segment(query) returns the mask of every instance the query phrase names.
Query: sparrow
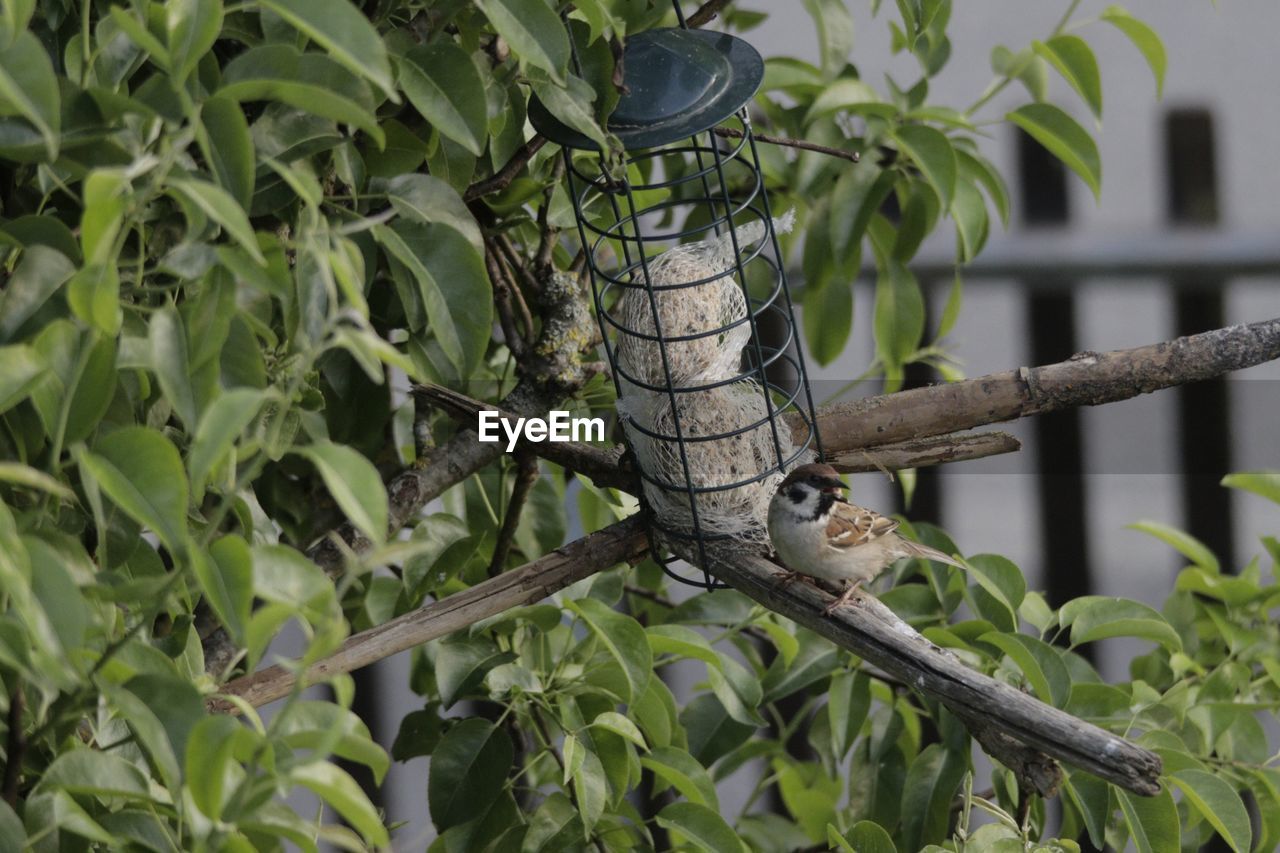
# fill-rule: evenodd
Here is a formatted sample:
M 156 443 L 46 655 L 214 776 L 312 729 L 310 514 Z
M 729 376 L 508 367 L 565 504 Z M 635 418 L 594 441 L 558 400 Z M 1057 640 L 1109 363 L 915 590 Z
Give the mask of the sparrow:
M 785 583 L 800 575 L 821 578 L 844 586 L 843 593 L 824 610 L 827 615 L 849 602 L 860 585 L 873 579 L 899 559 L 919 557 L 963 568 L 962 563 L 938 550 L 904 538 L 896 532 L 900 522 L 848 502 L 840 493 L 846 487 L 833 467 L 826 464 L 806 464 L 793 469 L 781 483 L 769 506 L 767 528 L 775 550 L 789 571 L 780 575 Z

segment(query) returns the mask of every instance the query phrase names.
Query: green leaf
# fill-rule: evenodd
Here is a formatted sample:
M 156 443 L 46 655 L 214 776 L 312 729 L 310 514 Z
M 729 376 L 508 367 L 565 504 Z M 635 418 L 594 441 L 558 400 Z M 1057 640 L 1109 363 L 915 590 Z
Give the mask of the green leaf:
M 193 492 L 202 497 L 208 476 L 223 461 L 242 432 L 256 417 L 265 398 L 264 392 L 250 388 L 237 388 L 220 395 L 206 408 L 199 421 L 187 460 L 188 471 Z
M 1167 788 L 1154 797 L 1144 797 L 1131 794 L 1119 788 L 1113 788 L 1138 853 L 1163 853 L 1180 850 L 1180 821 L 1177 809 Z
M 20 853 L 29 848 L 26 842 L 28 837 L 22 821 L 7 803 L 0 802 L 0 853 Z M 15 3 L 8 3 L 5 7 L 12 7 Z
M 217 94 L 239 101 L 275 100 L 314 115 L 351 125 L 369 134 L 380 148 L 385 145 L 385 136 L 375 116 L 372 94 L 363 81 L 351 76 L 347 70 L 326 56 L 313 53 L 303 54 L 290 45 L 276 43 L 251 48 L 230 61 L 224 69 L 223 84 Z
M 1163 88 L 1167 65 L 1167 60 L 1165 48 L 1158 34 L 1144 22 L 1131 16 L 1122 6 L 1114 5 L 1107 8 L 1100 18 L 1114 26 L 1127 36 L 1144 57 L 1155 78 L 1158 98 L 1162 97 Z
M 348 773 L 334 764 L 326 762 L 312 762 L 293 769 L 288 776 L 292 781 L 309 789 L 341 815 L 344 820 L 359 832 L 369 844 L 384 847 L 390 844 L 388 832 L 376 807 L 371 803 L 361 787 Z
M 654 656 L 670 654 L 685 658 L 701 660 L 710 667 L 723 671 L 723 663 L 720 654 L 715 651 L 706 638 L 689 627 L 675 624 L 653 625 L 645 629 L 650 648 Z
M 909 767 L 903 790 L 902 817 L 903 821 L 902 834 L 904 847 L 908 850 L 917 850 L 928 844 L 938 843 L 946 838 L 952 799 L 967 769 L 967 761 L 939 744 L 931 744 L 919 753 Z
M 1159 522 L 1145 520 L 1129 524 L 1127 528 L 1141 531 L 1157 538 L 1174 548 L 1196 565 L 1213 574 L 1220 574 L 1220 566 L 1218 560 L 1204 544 L 1186 532 Z
M 606 711 L 595 718 L 590 725 L 594 727 L 598 727 L 616 734 L 642 749 L 646 749 L 647 745 L 644 738 L 636 724 L 626 717 L 614 711 Z
M 260 249 L 252 227 L 245 211 L 231 194 L 221 187 L 203 180 L 191 178 L 179 178 L 169 180 L 169 187 L 196 207 L 225 230 L 244 250 L 260 264 L 266 266 L 266 260 Z
M 261 0 L 261 5 L 274 11 L 305 35 L 326 49 L 334 59 L 378 87 L 393 101 L 398 101 L 385 44 L 367 16 L 349 0 Z
M 955 148 L 960 177 L 966 177 L 982 186 L 995 205 L 1003 226 L 1007 228 L 1009 221 L 1010 209 L 1009 192 L 1003 178 L 990 162 L 980 155 L 967 151 L 962 148 Z
M 70 501 L 75 499 L 75 494 L 56 479 L 39 470 L 24 464 L 13 462 L 0 462 L 0 482 L 5 482 L 20 486 L 39 490 L 63 499 Z M 2 363 L 3 348 L 0 348 L 0 363 Z M 0 376 L 3 376 L 3 368 L 0 366 Z
M 487 114 L 484 84 L 476 67 L 467 53 L 450 40 L 439 40 L 427 45 L 413 47 L 397 61 L 398 81 L 410 102 L 427 122 L 477 156 L 483 152 L 487 136 Z
M 989 632 L 979 637 L 977 641 L 994 645 L 1013 660 L 1026 677 L 1034 692 L 1042 701 L 1060 708 L 1065 705 L 1070 696 L 1071 676 L 1059 653 L 1051 646 L 1036 638 L 1021 634 L 994 632 Z
M 1280 504 L 1280 471 L 1258 471 L 1229 474 L 1222 479 L 1221 485 L 1231 488 L 1237 488 L 1255 493 L 1275 503 Z
M 1024 106 L 1006 115 L 1006 119 L 1020 127 L 1083 179 L 1096 197 L 1100 199 L 1102 168 L 1097 146 L 1090 134 L 1066 113 L 1056 106 L 1045 103 L 1036 103 Z
M 664 807 L 656 818 L 659 825 L 668 830 L 680 833 L 684 840 L 697 849 L 715 853 L 727 853 L 731 851 L 745 851 L 746 847 L 721 816 L 705 806 L 690 802 L 677 802 Z
M 813 19 L 818 34 L 822 68 L 829 75 L 839 72 L 845 65 L 854 42 L 854 24 L 852 16 L 843 0 L 802 0 L 803 4 Z
M 34 348 L 26 345 L 0 346 L 0 412 L 4 412 L 21 402 L 32 390 L 36 384 L 45 374 L 47 363 Z
M 652 666 L 652 653 L 644 629 L 632 618 L 612 610 L 600 600 L 590 598 L 568 602 L 567 606 L 581 617 L 598 640 L 616 660 L 622 669 L 629 691 L 622 699 L 626 704 L 643 694 L 650 679 Z
M 148 331 L 152 367 L 163 392 L 175 411 L 189 430 L 196 425 L 198 416 L 194 392 L 191 383 L 191 369 L 185 328 L 177 311 L 169 304 L 151 315 Z
M 881 110 L 891 109 L 869 85 L 860 80 L 843 77 L 823 88 L 810 106 L 805 116 L 805 124 L 811 123 L 820 118 L 843 110 L 858 111 L 872 107 Z
M 170 790 L 181 785 L 181 771 L 175 751 L 163 724 L 153 709 L 141 698 L 124 687 L 102 679 L 98 686 L 107 700 L 128 723 L 141 747 L 158 773 L 159 778 Z
M 204 56 L 212 48 L 222 29 L 223 17 L 223 0 L 184 0 L 184 2 L 170 3 L 167 8 L 168 42 L 168 54 L 173 64 L 171 76 L 177 85 L 182 85 Z
M 319 471 L 330 493 L 348 520 L 373 542 L 379 544 L 385 541 L 388 532 L 389 516 L 387 493 L 376 467 L 364 456 L 350 447 L 327 441 L 321 441 L 292 451 L 312 461 Z
M 456 190 L 440 179 L 429 175 L 414 173 L 397 176 L 387 181 L 385 189 L 388 200 L 400 216 L 422 223 L 438 223 L 450 226 L 465 236 L 478 252 L 484 251 L 480 229 L 472 213 Z
M 22 31 L 6 46 L 0 49 L 0 116 L 21 116 L 32 124 L 43 140 L 47 160 L 51 162 L 58 156 L 61 115 L 61 100 L 58 82 L 48 53 L 37 37 L 31 31 Z
M 437 650 L 435 662 L 435 674 L 442 707 L 449 708 L 467 690 L 473 687 L 493 667 L 513 659 L 511 652 L 504 652 L 491 640 L 484 636 L 456 636 L 441 643 Z
M 534 814 L 520 848 L 521 853 L 556 853 L 581 846 L 583 827 L 577 810 L 563 793 L 556 791 L 545 799 Z
M 180 554 L 184 551 L 187 532 L 186 517 L 188 501 L 188 488 L 179 453 L 172 443 L 158 431 L 140 426 L 130 426 L 111 432 L 97 442 L 92 451 L 80 453 L 79 464 L 118 507 L 133 519 L 154 531 L 171 553 Z
M 121 797 L 131 799 L 150 800 L 148 779 L 137 766 L 113 754 L 89 748 L 72 748 L 55 759 L 39 778 L 36 790 L 59 789 L 71 793 Z
M 870 709 L 870 679 L 864 672 L 842 672 L 832 677 L 828 693 L 828 712 L 833 754 L 841 761 L 855 742 Z
M 212 544 L 207 555 L 200 551 L 193 551 L 193 570 L 206 598 L 221 622 L 240 646 L 244 644 L 244 632 L 249 620 L 253 596 L 253 573 L 251 556 L 248 546 L 242 538 L 234 534 L 221 537 Z
M 476 0 L 475 5 L 481 9 L 495 29 L 508 43 L 519 57 L 548 72 L 557 83 L 563 84 L 570 56 L 570 44 L 565 26 L 545 0 Z
M 474 717 L 463 720 L 448 731 L 432 754 L 428 790 L 428 802 L 432 819 L 437 829 L 442 831 L 483 815 L 504 786 L 514 757 L 514 748 L 506 731 L 483 719 Z
M 1026 581 L 1018 567 L 1008 559 L 995 554 L 979 554 L 964 560 L 969 568 L 968 574 L 983 588 L 1007 608 L 1013 620 L 1013 624 L 1017 625 L 1017 612 L 1026 592 Z
M 655 788 L 655 794 L 669 785 L 690 801 L 718 811 L 719 803 L 715 785 L 703 765 L 687 752 L 676 747 L 656 747 L 640 759 L 641 765 L 654 773 L 663 784 Z
M 978 189 L 969 180 L 957 180 L 955 188 L 955 192 L 949 212 L 956 226 L 959 260 L 966 263 L 972 261 L 985 245 L 989 232 L 989 221 L 984 200 Z
M 37 0 L 8 0 L 0 9 L 0 48 L 9 46 L 17 36 L 27 29 L 28 24 L 35 10 Z
M 1033 51 L 1051 64 L 1083 99 L 1097 118 L 1102 118 L 1102 91 L 1099 69 L 1093 51 L 1083 39 L 1073 35 L 1058 35 L 1045 42 L 1036 41 L 1032 42 Z
M 889 261 L 877 280 L 874 310 L 874 328 L 877 351 L 886 364 L 892 366 L 901 366 L 918 347 L 924 330 L 924 305 L 922 293 L 914 276 L 898 261 Z
M 207 99 L 201 107 L 199 133 L 203 153 L 219 183 L 236 201 L 242 208 L 248 209 L 252 203 L 255 181 L 255 153 L 252 137 L 242 109 L 235 100 L 223 94 Z
M 1144 604 L 1131 600 L 1098 596 L 1085 596 L 1066 603 L 1059 611 L 1060 624 L 1064 627 L 1071 626 L 1071 646 L 1075 646 L 1102 639 L 1124 636 L 1130 636 L 1153 641 L 1172 651 L 1180 651 L 1182 647 L 1180 636 L 1158 611 Z
M 534 92 L 550 113 L 566 125 L 578 131 L 590 139 L 601 151 L 609 148 L 608 138 L 596 118 L 596 111 L 592 104 L 595 92 L 587 82 L 576 75 L 570 74 L 563 85 L 531 72 L 530 79 Z
M 1252 845 L 1252 831 L 1248 813 L 1238 792 L 1222 778 L 1202 770 L 1184 769 L 1167 778 L 1211 825 L 1236 853 L 1248 853 Z
M 124 194 L 128 187 L 128 182 L 118 170 L 100 170 L 91 173 L 83 183 L 83 210 L 80 235 L 84 258 L 89 264 L 113 262 L 114 244 L 122 223 L 125 206 Z
M 810 354 L 819 365 L 829 365 L 843 352 L 852 330 L 854 307 L 851 283 L 847 284 L 843 281 L 829 280 L 820 287 L 812 287 L 805 290 L 801 314 L 806 341 Z
M 943 133 L 934 128 L 923 125 L 906 125 L 895 130 L 895 137 L 902 149 L 919 168 L 938 196 L 943 208 L 950 208 L 955 185 L 958 166 L 955 153 L 950 141 Z
M 843 838 L 859 853 L 898 853 L 897 848 L 889 834 L 880 825 L 868 820 L 862 820 L 852 826 Z
M 75 316 L 108 336 L 115 336 L 119 331 L 122 319 L 122 312 L 119 296 L 119 278 L 115 263 L 88 265 L 79 270 L 68 283 L 67 300 Z
M 0 293 L 0 343 L 11 340 L 26 321 L 40 309 L 62 284 L 69 280 L 76 271 L 72 261 L 62 252 L 44 245 L 31 245 L 22 251 L 21 258 Z M 0 410 L 6 396 L 0 392 Z M 0 377 L 7 376 L 8 371 L 0 369 Z

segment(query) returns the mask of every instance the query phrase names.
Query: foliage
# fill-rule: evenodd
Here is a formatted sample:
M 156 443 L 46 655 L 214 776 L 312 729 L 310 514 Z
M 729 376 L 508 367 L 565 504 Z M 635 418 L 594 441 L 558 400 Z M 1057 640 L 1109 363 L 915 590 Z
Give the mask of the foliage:
M 496 400 L 515 380 L 512 352 L 493 335 L 492 236 L 508 237 L 516 254 L 501 263 L 528 267 L 545 234 L 573 225 L 552 145 L 534 153 L 510 183 L 488 181 L 526 151 L 525 107 L 532 90 L 565 121 L 608 146 L 601 122 L 616 101 L 610 42 L 673 19 L 665 3 L 582 0 L 563 22 L 548 0 L 380 0 L 357 6 L 349 0 L 7 0 L 0 9 L 0 233 L 7 277 L 0 293 L 0 662 L 4 760 L 0 831 L 5 848 L 257 849 L 386 846 L 385 819 L 337 758 L 383 777 L 390 760 L 351 710 L 351 680 L 332 678 L 333 700 L 290 698 L 266 720 L 242 704 L 242 719 L 208 713 L 205 700 L 230 673 L 257 669 L 271 640 L 289 623 L 306 639 L 296 667 L 326 656 L 347 636 L 486 578 L 511 487 L 507 462 L 488 467 L 445 495 L 443 510 L 412 521 L 408 539 L 389 542 L 384 475 L 417 459 L 413 408 L 390 378 L 444 381 Z M 404 719 L 391 757 L 433 756 L 426 798 L 443 849 L 544 850 L 682 845 L 703 849 L 789 849 L 826 843 L 849 850 L 1021 848 L 1044 832 L 1043 803 L 1021 825 L 1008 773 L 996 771 L 991 792 L 975 793 L 968 736 L 953 717 L 814 636 L 726 591 L 670 605 L 658 567 L 602 573 L 544 604 L 517 609 L 420 650 L 411 681 L 424 706 Z M 1121 600 L 1073 602 L 1053 612 L 1006 559 L 974 557 L 974 578 L 907 565 L 886 600 L 941 645 L 1052 703 L 1146 742 L 1165 756 L 1170 792 L 1147 802 L 1073 774 L 1057 850 L 1079 837 L 1158 850 L 1218 833 L 1244 851 L 1250 838 L 1238 791 L 1249 789 L 1263 818 L 1260 843 L 1280 841 L 1280 786 L 1257 715 L 1277 701 L 1275 587 L 1263 584 L 1258 562 L 1230 577 L 1185 534 L 1148 525 L 1191 559 L 1163 613 Z M 943 320 L 927 340 L 920 288 L 908 266 L 926 235 L 952 219 L 960 264 L 978 254 L 994 220 L 1008 222 L 1009 195 L 979 146 L 981 110 L 1012 81 L 1026 85 L 1031 101 L 1008 115 L 1097 190 L 1101 169 L 1091 133 L 1044 96 L 1048 71 L 1060 74 L 1095 115 L 1102 111 L 1097 63 L 1072 12 L 1040 43 L 992 52 L 995 81 L 964 111 L 929 101 L 929 82 L 948 62 L 950 0 L 898 0 L 893 46 L 919 59 L 920 79 L 876 89 L 850 63 L 852 22 L 837 0 L 805 0 L 822 36 L 820 65 L 772 57 L 755 111 L 770 131 L 865 153 L 861 165 L 763 147 L 770 189 L 804 218 L 805 337 L 823 362 L 843 351 L 851 325 L 851 285 L 867 244 L 876 268 L 875 365 L 892 386 L 914 360 L 954 375 L 941 343 L 961 303 L 958 280 Z M 544 466 L 505 560 L 512 566 L 562 544 L 573 499 L 587 530 L 634 511 L 631 501 Z M 1125 685 L 1104 685 L 1079 649 L 1118 634 L 1156 642 Z M 371 544 L 332 579 L 301 550 L 346 517 Z M 1113 6 L 1098 20 L 1128 35 L 1162 83 L 1165 52 L 1148 27 Z M 721 813 L 716 782 L 764 766 L 744 816 Z M 281 799 L 296 787 L 314 792 L 345 824 L 294 814 Z M 219 628 L 242 650 L 233 667 L 206 673 L 205 642 Z M 705 680 L 681 708 L 662 678 L 669 667 L 694 667 Z M 1230 483 L 1275 498 L 1275 475 L 1242 474 Z M 607 411 L 610 394 L 596 379 L 575 404 Z M 723 23 L 745 31 L 763 16 L 731 9 Z M 437 417 L 417 437 L 442 442 L 453 428 Z M 550 264 L 567 269 L 574 248 L 555 242 Z M 536 304 L 536 286 L 516 275 L 521 295 Z M 776 796 L 783 814 L 756 807 Z

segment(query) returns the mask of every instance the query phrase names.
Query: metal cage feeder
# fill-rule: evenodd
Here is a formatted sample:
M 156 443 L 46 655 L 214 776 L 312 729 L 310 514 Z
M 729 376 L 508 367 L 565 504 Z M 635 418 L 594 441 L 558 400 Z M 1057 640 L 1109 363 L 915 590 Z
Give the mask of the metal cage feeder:
M 673 572 L 670 559 L 658 559 L 669 576 L 708 589 L 719 587 L 708 572 L 707 543 L 726 540 L 764 545 L 763 520 L 769 498 L 788 469 L 823 453 L 778 236 L 746 107 L 763 80 L 764 61 L 750 44 L 731 35 L 687 28 L 678 0 L 674 4 L 681 26 L 635 34 L 625 44 L 626 89 L 610 118 L 608 130 L 623 143 L 623 163 L 610 164 L 592 141 L 558 121 L 535 99 L 528 114 L 537 131 L 562 146 L 567 178 L 626 441 L 642 480 L 641 508 L 648 513 L 655 555 L 665 548 L 699 566 L 701 581 Z

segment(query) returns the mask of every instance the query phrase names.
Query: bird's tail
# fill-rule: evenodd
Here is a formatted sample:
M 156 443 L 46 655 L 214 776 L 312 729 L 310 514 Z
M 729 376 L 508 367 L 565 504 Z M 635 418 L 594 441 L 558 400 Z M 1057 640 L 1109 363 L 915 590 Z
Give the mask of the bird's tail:
M 920 543 L 903 539 L 903 546 L 907 556 L 922 558 L 944 563 L 962 569 L 966 568 L 963 563 L 939 550 Z

